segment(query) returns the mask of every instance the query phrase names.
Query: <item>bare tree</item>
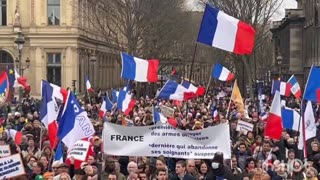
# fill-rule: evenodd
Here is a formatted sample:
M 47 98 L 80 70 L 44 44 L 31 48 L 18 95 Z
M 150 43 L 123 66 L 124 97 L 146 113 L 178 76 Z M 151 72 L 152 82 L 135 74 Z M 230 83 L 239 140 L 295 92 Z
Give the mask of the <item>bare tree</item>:
M 96 32 L 96 35 L 103 39 L 104 41 L 114 45 L 120 50 L 126 51 L 131 54 L 143 57 L 155 57 L 160 58 L 165 55 L 173 53 L 174 44 L 180 40 L 184 33 L 183 24 L 185 20 L 184 5 L 184 0 L 101 0 L 86 0 L 84 5 L 80 6 L 78 4 L 79 14 L 81 21 L 88 21 L 88 25 L 92 31 Z M 84 0 L 73 0 L 78 2 L 82 2 L 83 5 Z
M 272 17 L 278 10 L 283 1 L 284 0 L 202 0 L 200 4 L 203 5 L 206 3 L 209 3 L 214 6 L 218 8 L 228 14 L 243 21 L 252 25 L 256 31 L 255 44 L 253 55 L 262 51 L 257 51 L 266 41 L 271 40 L 267 37 L 270 37 L 269 30 L 270 22 Z M 244 67 L 247 78 L 241 77 L 247 79 L 247 83 L 250 87 L 250 97 L 254 97 L 253 88 L 252 89 L 255 75 L 253 70 L 256 62 L 253 61 L 258 59 L 256 58 L 254 59 L 252 55 L 250 56 L 240 56 L 232 55 L 234 60 L 241 60 L 243 66 L 238 65 L 236 70 L 241 72 L 241 69 Z M 246 86 L 242 83 L 243 87 Z M 268 58 L 271 58 L 270 54 Z

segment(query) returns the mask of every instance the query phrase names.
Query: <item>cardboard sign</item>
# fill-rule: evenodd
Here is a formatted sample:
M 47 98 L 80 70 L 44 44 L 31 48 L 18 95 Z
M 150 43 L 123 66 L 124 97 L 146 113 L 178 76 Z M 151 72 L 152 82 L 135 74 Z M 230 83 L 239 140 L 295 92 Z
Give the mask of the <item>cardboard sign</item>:
M 6 179 L 11 178 L 25 174 L 25 172 L 22 160 L 20 154 L 16 154 L 14 155 L 8 156 L 0 159 L 0 179 Z
M 254 125 L 250 123 L 240 120 L 238 120 L 238 123 L 236 129 L 237 131 L 241 131 L 245 133 L 246 135 L 248 131 L 251 131 L 252 133 Z
M 162 154 L 166 157 L 190 159 L 212 159 L 215 152 L 223 152 L 225 158 L 227 159 L 231 157 L 230 137 L 229 134 L 229 125 L 225 123 L 199 130 L 193 131 L 186 131 L 175 128 L 169 125 L 138 126 L 129 127 L 105 122 L 103 130 L 103 145 L 104 153 L 109 155 L 124 156 L 142 156 L 157 157 Z
M 166 117 L 173 117 L 174 113 L 175 110 L 172 108 L 162 105 L 160 105 L 160 109 L 162 114 Z
M 6 157 L 11 155 L 10 146 L 8 145 L 0 145 L 0 157 Z
M 81 140 L 78 140 L 74 146 L 69 152 L 67 157 L 69 158 L 69 157 L 73 156 L 76 160 L 85 161 L 87 156 L 89 145 L 90 147 L 90 142 Z

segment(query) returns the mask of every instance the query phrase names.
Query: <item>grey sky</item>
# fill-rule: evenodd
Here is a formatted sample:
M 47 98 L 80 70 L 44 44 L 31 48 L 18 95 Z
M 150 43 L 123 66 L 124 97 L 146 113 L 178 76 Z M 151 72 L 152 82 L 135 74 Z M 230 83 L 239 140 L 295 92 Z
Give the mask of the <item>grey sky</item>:
M 284 17 L 285 11 L 285 9 L 296 8 L 297 6 L 296 0 L 284 0 L 284 1 L 280 9 L 279 8 L 279 12 L 274 15 L 273 20 L 280 20 Z M 193 8 L 191 9 L 197 9 L 196 5 L 195 5 L 198 0 L 187 0 L 189 6 Z

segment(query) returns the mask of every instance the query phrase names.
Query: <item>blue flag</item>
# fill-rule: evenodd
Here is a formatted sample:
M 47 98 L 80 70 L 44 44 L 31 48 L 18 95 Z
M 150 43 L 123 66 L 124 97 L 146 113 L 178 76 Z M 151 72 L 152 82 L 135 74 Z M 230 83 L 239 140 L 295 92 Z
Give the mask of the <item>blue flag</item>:
M 81 107 L 76 98 L 70 90 L 68 94 L 65 106 L 64 107 L 59 123 L 58 138 L 69 148 L 67 149 L 71 149 L 78 140 L 85 138 L 91 137 L 95 132 L 94 128 L 86 113 Z

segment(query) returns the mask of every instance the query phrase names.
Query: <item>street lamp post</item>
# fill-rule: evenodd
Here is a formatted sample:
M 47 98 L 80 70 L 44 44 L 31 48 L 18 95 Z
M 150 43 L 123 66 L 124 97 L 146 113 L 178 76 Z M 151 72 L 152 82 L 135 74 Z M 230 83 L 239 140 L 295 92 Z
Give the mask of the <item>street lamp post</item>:
M 278 55 L 276 58 L 279 69 L 279 77 L 281 81 L 281 76 L 282 64 L 283 58 L 279 52 Z
M 22 50 L 25 43 L 25 39 L 21 31 L 19 31 L 14 41 L 18 50 L 18 56 L 15 61 L 16 67 L 16 68 L 21 76 L 23 76 L 23 73 L 26 68 L 29 68 L 30 64 L 30 60 L 28 57 L 25 62 L 26 62 L 26 67 L 22 67 L 22 60 L 21 62 L 22 56 Z M 23 100 L 22 99 L 22 89 L 20 86 L 19 91 L 19 101 Z

